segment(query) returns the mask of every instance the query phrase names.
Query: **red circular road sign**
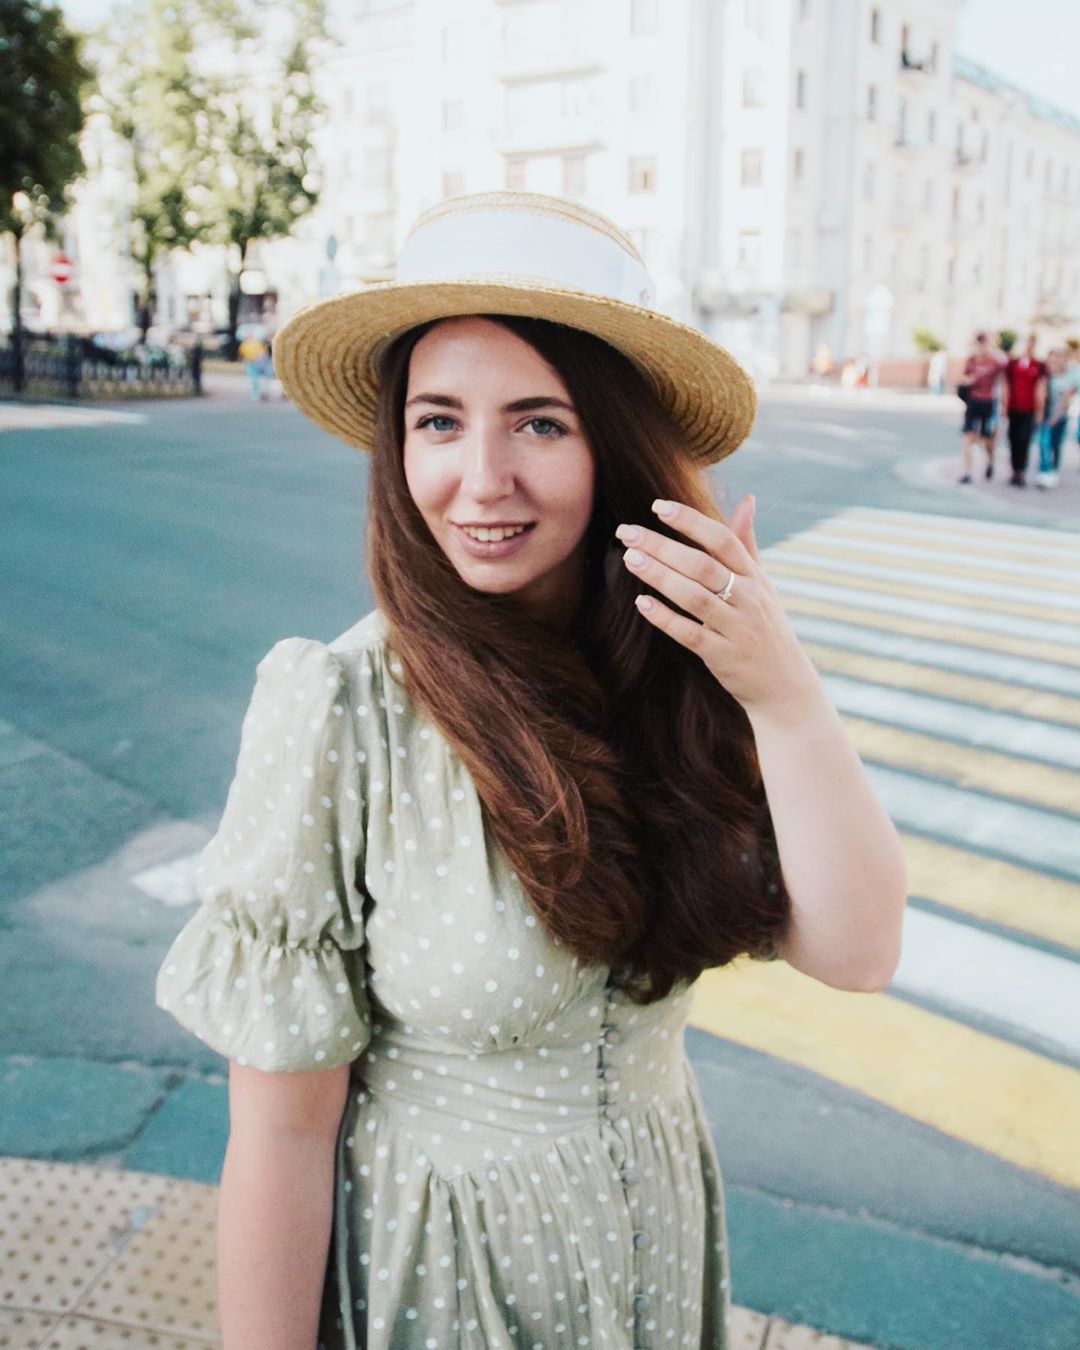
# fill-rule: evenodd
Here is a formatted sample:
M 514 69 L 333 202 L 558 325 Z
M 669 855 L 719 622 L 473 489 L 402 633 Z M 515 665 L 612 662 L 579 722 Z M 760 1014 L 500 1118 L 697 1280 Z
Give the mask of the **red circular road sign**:
M 64 284 L 70 281 L 73 274 L 74 267 L 71 259 L 63 254 L 58 254 L 53 259 L 50 270 L 50 274 L 53 280 L 59 284 Z

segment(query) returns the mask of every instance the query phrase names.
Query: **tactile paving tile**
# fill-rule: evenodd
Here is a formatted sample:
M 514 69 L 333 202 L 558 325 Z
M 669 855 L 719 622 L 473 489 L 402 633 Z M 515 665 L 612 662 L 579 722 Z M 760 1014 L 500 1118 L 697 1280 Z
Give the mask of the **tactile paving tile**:
M 174 1338 L 192 1339 L 204 1344 L 218 1340 L 216 1300 L 216 1259 L 217 1187 L 197 1183 L 162 1179 L 166 1189 L 157 1209 L 95 1285 L 78 1310 L 81 1317 L 95 1316 L 109 1322 L 139 1328 L 142 1335 L 151 1330 L 162 1336 L 161 1345 L 172 1344 Z
M 50 1338 L 39 1345 L 35 1350 L 206 1350 L 213 1342 L 176 1337 L 164 1333 L 75 1316 L 65 1318 Z
M 50 1329 L 58 1323 L 56 1317 L 51 1315 L 7 1309 L 0 1311 L 0 1350 L 37 1350 Z
M 768 1316 L 741 1306 L 736 1305 L 731 1308 L 728 1320 L 729 1346 L 731 1350 L 763 1350 L 768 1324 Z
M 60 1313 L 73 1312 L 97 1278 L 115 1261 L 138 1227 L 156 1209 L 172 1184 L 168 1178 L 68 1164 L 9 1158 L 0 1160 L 0 1309 Z
M 802 1325 L 795 1325 L 775 1316 L 771 1321 L 763 1350 L 872 1350 L 872 1348 L 844 1340 L 833 1335 L 824 1333 Z

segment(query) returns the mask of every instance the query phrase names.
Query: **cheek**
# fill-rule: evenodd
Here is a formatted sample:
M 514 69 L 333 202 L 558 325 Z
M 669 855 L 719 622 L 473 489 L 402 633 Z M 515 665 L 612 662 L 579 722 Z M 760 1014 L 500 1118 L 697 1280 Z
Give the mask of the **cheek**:
M 425 515 L 439 506 L 453 490 L 453 484 L 449 480 L 446 462 L 440 462 L 421 453 L 411 452 L 406 443 L 403 464 L 406 482 L 411 496 L 421 513 Z

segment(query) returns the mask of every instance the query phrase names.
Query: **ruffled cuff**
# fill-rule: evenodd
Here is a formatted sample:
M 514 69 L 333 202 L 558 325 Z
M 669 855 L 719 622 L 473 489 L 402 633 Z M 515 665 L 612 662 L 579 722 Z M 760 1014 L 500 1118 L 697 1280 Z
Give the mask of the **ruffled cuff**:
M 256 933 L 240 931 L 229 913 L 214 912 L 208 905 L 195 914 L 177 936 L 158 972 L 155 1003 L 211 1048 L 240 1064 L 269 1072 L 331 1068 L 354 1060 L 370 1040 L 371 1018 L 364 987 L 363 951 L 342 948 L 328 936 L 308 944 L 274 944 Z

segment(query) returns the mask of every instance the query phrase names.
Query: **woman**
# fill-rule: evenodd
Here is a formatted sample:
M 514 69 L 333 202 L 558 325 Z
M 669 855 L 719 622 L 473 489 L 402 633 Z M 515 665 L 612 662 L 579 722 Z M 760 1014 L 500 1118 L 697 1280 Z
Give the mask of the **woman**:
M 421 218 L 402 251 L 395 282 L 303 310 L 278 333 L 275 352 L 285 390 L 304 412 L 351 444 L 371 447 L 368 565 L 380 608 L 330 644 L 287 638 L 261 663 L 223 822 L 200 862 L 201 909 L 178 937 L 159 975 L 158 1002 L 229 1059 L 231 1131 L 220 1191 L 219 1284 L 224 1350 L 413 1347 L 725 1346 L 728 1281 L 723 1205 L 715 1154 L 681 1039 L 696 976 L 743 953 L 781 958 L 841 989 L 881 989 L 896 966 L 906 876 L 897 838 L 759 563 L 747 501 L 727 525 L 711 502 L 701 469 L 736 448 L 753 419 L 753 391 L 736 363 L 701 334 L 649 310 L 651 280 L 629 240 L 606 219 L 560 199 L 501 192 L 451 200 Z
M 1040 457 L 1036 483 L 1037 487 L 1044 490 L 1055 486 L 1059 483 L 1061 453 L 1067 425 L 1070 404 L 1073 398 L 1080 390 L 1080 371 L 1068 365 L 1068 352 L 1061 347 L 1048 352 L 1045 410 L 1039 436 Z

